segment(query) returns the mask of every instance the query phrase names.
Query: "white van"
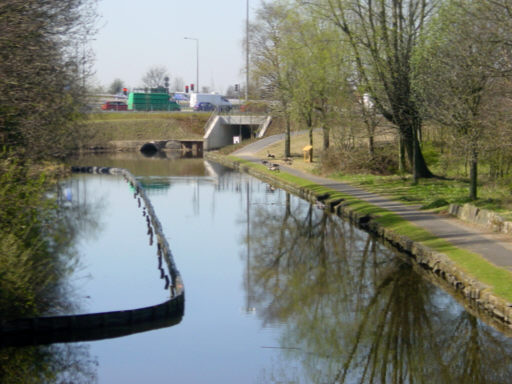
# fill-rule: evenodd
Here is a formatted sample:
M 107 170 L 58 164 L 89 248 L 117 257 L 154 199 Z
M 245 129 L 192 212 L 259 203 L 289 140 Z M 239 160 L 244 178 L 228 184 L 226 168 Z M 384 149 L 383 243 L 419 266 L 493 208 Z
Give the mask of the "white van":
M 232 105 L 228 99 L 221 95 L 216 93 L 190 93 L 189 107 L 194 108 L 198 104 L 202 102 L 206 102 L 210 103 L 220 110 L 227 110 L 229 111 L 232 107 Z

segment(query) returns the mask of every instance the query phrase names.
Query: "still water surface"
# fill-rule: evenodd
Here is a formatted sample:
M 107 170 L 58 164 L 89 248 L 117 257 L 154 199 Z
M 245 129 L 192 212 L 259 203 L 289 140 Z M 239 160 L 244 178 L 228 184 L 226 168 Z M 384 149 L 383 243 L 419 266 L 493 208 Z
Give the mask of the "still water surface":
M 104 383 L 143 383 L 168 382 L 191 383 L 409 383 L 508 383 L 512 374 L 512 341 L 470 315 L 449 295 L 418 275 L 404 257 L 339 218 L 325 213 L 306 202 L 248 176 L 199 159 L 174 161 L 138 158 L 91 157 L 79 160 L 84 164 L 124 167 L 134 174 L 144 185 L 162 225 L 185 284 L 185 315 L 180 325 L 114 339 L 67 345 L 80 351 L 77 366 L 89 375 L 85 381 Z M 80 231 L 77 242 L 80 261 L 69 280 L 78 312 L 119 310 L 158 304 L 168 298 L 158 271 L 155 247 L 149 245 L 145 222 L 129 187 L 122 178 L 104 175 L 77 175 L 66 182 L 72 209 L 80 211 Z

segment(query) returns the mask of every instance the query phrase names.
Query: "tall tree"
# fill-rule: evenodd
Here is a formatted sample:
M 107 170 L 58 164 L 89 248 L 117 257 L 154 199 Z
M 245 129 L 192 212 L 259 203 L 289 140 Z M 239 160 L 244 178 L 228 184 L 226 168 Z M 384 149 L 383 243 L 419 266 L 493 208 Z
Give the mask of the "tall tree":
M 14 150 L 19 154 L 32 157 L 63 156 L 79 142 L 83 130 L 75 128 L 77 117 L 86 101 L 86 81 L 90 72 L 91 59 L 88 41 L 94 34 L 94 13 L 93 0 L 48 0 L 43 2 L 36 0 L 5 0 L 0 3 L 0 143 Z
M 484 136 L 489 130 L 485 123 L 486 115 L 491 115 L 499 95 L 499 79 L 503 74 L 500 69 L 506 56 L 502 42 L 496 39 L 495 28 L 489 29 L 488 18 L 481 16 L 487 13 L 489 4 L 468 0 L 452 0 L 445 3 L 431 24 L 429 33 L 424 35 L 422 44 L 416 55 L 415 85 L 423 103 L 426 115 L 454 133 L 458 140 L 463 142 L 470 164 L 470 184 L 469 197 L 474 201 L 477 197 L 478 165 L 479 154 Z
M 422 122 L 411 86 L 411 58 L 418 39 L 422 32 L 426 21 L 433 9 L 434 1 L 424 0 L 410 0 L 398 1 L 380 0 L 376 1 L 360 0 L 324 0 L 302 1 L 298 2 L 311 7 L 325 19 L 334 24 L 344 35 L 350 44 L 359 87 L 371 96 L 380 113 L 397 127 L 401 142 L 404 144 L 413 172 L 414 179 L 432 176 L 422 154 L 418 137 Z M 403 164 L 403 155 L 400 160 Z
M 279 105 L 275 107 L 276 112 L 285 118 L 286 129 L 284 154 L 287 158 L 291 153 L 290 133 L 291 129 L 291 107 L 290 102 L 294 76 L 293 70 L 284 59 L 284 40 L 286 32 L 288 13 L 290 9 L 288 1 L 277 1 L 273 2 L 262 2 L 261 8 L 257 12 L 255 22 L 251 25 L 250 42 L 252 78 L 254 82 L 258 84 L 264 97 L 279 101 Z
M 322 129 L 323 135 L 323 150 L 328 149 L 330 144 L 330 126 L 338 99 L 347 87 L 348 71 L 344 60 L 345 46 L 340 43 L 339 32 L 333 29 L 331 25 L 324 23 L 308 13 L 296 10 L 289 14 L 290 27 L 285 40 L 285 58 L 293 69 L 294 77 L 294 83 L 291 91 L 293 108 L 305 122 L 310 131 L 310 144 L 312 144 L 312 135 L 313 121 L 315 117 Z

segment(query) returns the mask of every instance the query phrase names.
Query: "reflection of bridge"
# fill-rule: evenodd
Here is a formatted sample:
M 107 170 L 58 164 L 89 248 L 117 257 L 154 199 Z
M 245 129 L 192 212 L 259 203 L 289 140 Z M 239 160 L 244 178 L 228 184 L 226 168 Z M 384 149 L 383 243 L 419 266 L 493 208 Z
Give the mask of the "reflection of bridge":
M 166 140 L 152 141 L 145 143 L 140 147 L 140 151 L 145 154 L 154 154 L 157 152 L 164 150 L 180 150 L 186 152 L 191 152 L 196 155 L 202 154 L 203 148 L 203 140 Z
M 146 218 L 151 245 L 153 241 L 153 233 L 156 237 L 157 253 L 161 277 L 165 279 L 165 289 L 169 289 L 170 299 L 163 303 L 153 306 L 128 310 L 86 314 L 19 319 L 0 323 L 0 346 L 12 346 L 46 344 L 61 342 L 73 342 L 117 337 L 159 328 L 172 326 L 180 322 L 184 313 L 184 286 L 179 272 L 174 263 L 173 257 L 159 221 L 149 200 L 139 182 L 126 169 L 99 167 L 73 167 L 72 172 L 94 173 L 120 175 L 131 185 L 134 191 L 134 197 L 140 202 L 140 198 L 144 202 L 143 213 Z M 162 267 L 162 260 L 167 264 L 167 273 Z

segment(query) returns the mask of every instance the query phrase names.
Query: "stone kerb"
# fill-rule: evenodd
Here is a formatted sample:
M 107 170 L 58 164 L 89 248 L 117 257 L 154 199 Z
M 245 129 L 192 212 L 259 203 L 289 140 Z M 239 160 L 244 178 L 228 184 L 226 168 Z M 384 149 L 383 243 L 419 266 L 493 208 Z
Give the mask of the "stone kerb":
M 494 212 L 488 210 L 482 209 L 470 204 L 465 204 L 461 206 L 456 204 L 450 204 L 448 213 L 464 221 L 472 223 L 480 226 L 495 232 L 511 235 L 512 233 L 512 222 L 506 221 L 500 216 Z

